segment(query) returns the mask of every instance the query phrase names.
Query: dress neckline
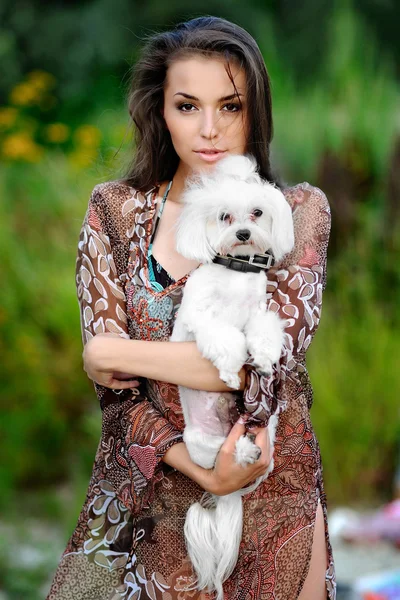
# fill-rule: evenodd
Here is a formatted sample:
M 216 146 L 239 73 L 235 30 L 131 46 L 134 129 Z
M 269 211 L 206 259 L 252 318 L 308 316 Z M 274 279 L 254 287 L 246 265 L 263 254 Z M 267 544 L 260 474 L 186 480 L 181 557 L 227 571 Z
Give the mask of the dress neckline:
M 150 283 L 152 288 L 156 291 L 161 291 L 175 282 L 175 278 L 171 276 L 169 272 L 163 267 L 153 254 L 152 247 L 164 208 L 168 194 L 172 185 L 172 179 L 168 184 L 165 191 L 158 210 L 155 224 L 152 228 L 152 232 L 149 246 L 147 254 L 147 263 Z M 162 274 L 162 283 L 157 280 L 156 273 Z
M 167 293 L 171 293 L 175 289 L 183 285 L 191 274 L 197 267 L 196 267 L 182 277 L 176 280 L 159 292 L 155 291 L 151 285 L 148 261 L 148 253 L 155 231 L 153 231 L 154 224 L 154 220 L 157 210 L 157 199 L 159 195 L 160 184 L 156 184 L 152 191 L 150 192 L 151 196 L 150 201 L 151 215 L 147 223 L 145 244 L 143 262 L 143 269 L 146 289 L 152 293 L 156 297 L 160 297 Z M 158 216 L 162 216 L 159 213 Z

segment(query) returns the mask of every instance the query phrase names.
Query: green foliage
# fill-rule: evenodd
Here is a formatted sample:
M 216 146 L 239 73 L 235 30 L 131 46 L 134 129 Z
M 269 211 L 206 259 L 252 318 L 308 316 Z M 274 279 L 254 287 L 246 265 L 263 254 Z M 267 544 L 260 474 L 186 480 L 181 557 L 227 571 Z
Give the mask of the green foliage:
M 27 74 L 24 79 L 11 90 L 8 104 L 0 108 L 0 157 L 6 162 L 37 163 L 43 160 L 49 153 L 53 155 L 57 152 L 67 157 L 70 164 L 78 170 L 88 167 L 104 153 L 109 153 L 112 145 L 120 142 L 126 130 L 115 116 L 115 112 L 112 108 L 107 111 L 108 120 L 114 119 L 108 128 L 107 137 L 102 139 L 103 133 L 93 124 L 77 122 L 76 118 L 70 120 L 68 125 L 58 119 L 68 115 L 58 108 L 57 81 L 52 75 L 44 71 L 36 70 Z M 102 125 L 107 126 L 107 117 Z
M 384 181 L 393 144 L 399 133 L 399 125 L 394 123 L 394 116 L 397 112 L 399 103 L 399 88 L 394 76 L 393 66 L 387 57 L 383 60 L 369 30 L 354 12 L 349 10 L 338 10 L 331 22 L 331 27 L 325 50 L 323 66 L 323 76 L 309 83 L 304 90 L 296 86 L 294 78 L 284 70 L 272 51 L 267 54 L 273 81 L 275 114 L 275 129 L 278 145 L 277 160 L 285 174 L 294 180 L 304 177 L 307 181 L 316 181 L 318 174 L 319 161 L 323 152 L 329 150 L 339 156 L 346 150 L 349 143 L 358 143 L 362 149 L 359 160 L 368 163 L 354 166 L 359 169 L 366 168 L 370 175 L 378 176 L 380 184 Z M 273 45 L 268 39 L 268 49 Z
M 321 324 L 309 353 L 307 363 L 314 389 L 314 404 L 311 414 L 321 449 L 328 497 L 332 503 L 360 502 L 366 504 L 391 499 L 396 449 L 400 439 L 400 380 L 398 368 L 398 357 L 400 353 L 400 336 L 394 326 L 395 318 L 389 318 L 377 301 L 371 281 L 373 274 L 358 276 L 347 272 L 348 266 L 342 258 L 339 264 L 331 265 L 334 277 L 338 285 L 334 288 L 328 286 L 324 300 Z M 350 278 L 352 287 L 350 295 L 347 282 Z
M 13 488 L 16 482 L 29 487 L 64 479 L 67 473 L 67 456 L 74 451 L 77 440 L 83 449 L 88 441 L 82 437 L 82 417 L 93 402 L 93 391 L 84 377 L 74 375 L 81 372 L 81 361 L 79 315 L 74 286 L 74 271 L 77 239 L 89 195 L 94 183 L 89 176 L 77 180 L 61 156 L 41 162 L 37 168 L 14 165 L 0 172 L 0 193 L 3 200 L 0 206 L 0 231 L 3 281 L 0 290 L 1 319 L 0 326 L 0 353 L 4 361 L 0 379 L 3 402 L 2 424 L 4 432 L 0 439 L 0 449 L 2 456 L 1 487 L 4 492 Z

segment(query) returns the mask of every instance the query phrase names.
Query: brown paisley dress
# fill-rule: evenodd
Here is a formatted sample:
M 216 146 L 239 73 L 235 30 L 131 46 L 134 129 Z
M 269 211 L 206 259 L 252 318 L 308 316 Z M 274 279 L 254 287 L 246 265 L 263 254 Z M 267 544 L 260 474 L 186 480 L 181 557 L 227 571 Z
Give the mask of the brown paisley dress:
M 330 208 L 324 192 L 306 182 L 283 190 L 292 208 L 295 228 L 295 249 L 268 273 L 269 307 L 287 320 L 284 352 L 270 377 L 260 376 L 248 362 L 243 409 L 252 422 L 265 424 L 277 407 L 280 411 L 275 448 L 275 464 L 273 472 L 255 491 L 244 497 L 244 524 L 239 559 L 233 573 L 224 585 L 225 600 L 296 600 L 306 579 L 310 563 L 316 512 L 319 500 L 323 508 L 328 561 L 326 568 L 327 599 L 334 600 L 336 596 L 335 571 L 327 524 L 327 509 L 319 447 L 310 418 L 312 391 L 305 361 L 305 355 L 319 324 L 323 291 L 326 284 L 326 257 L 330 228 Z M 193 590 L 194 575 L 185 550 L 183 525 L 187 508 L 201 497 L 203 490 L 193 481 L 164 463 L 162 457 L 170 446 L 182 440 L 183 420 L 177 386 L 162 381 L 144 380 L 140 389 L 117 392 L 94 384 L 102 410 L 102 432 L 85 501 L 76 527 L 62 556 L 51 586 L 47 600 L 212 600 L 213 595 Z M 144 194 L 119 181 L 98 184 L 93 190 L 79 238 L 76 274 L 77 292 L 80 306 L 83 344 L 99 332 L 114 332 L 126 338 L 145 340 L 168 340 L 188 275 L 158 291 L 152 287 L 149 274 L 148 249 L 154 224 L 159 184 Z

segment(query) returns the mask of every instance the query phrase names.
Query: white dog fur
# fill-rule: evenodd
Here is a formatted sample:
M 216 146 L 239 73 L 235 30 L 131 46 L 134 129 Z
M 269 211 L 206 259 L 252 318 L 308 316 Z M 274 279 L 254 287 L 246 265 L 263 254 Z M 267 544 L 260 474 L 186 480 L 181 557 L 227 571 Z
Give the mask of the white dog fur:
M 294 238 L 291 209 L 281 191 L 273 185 L 262 180 L 258 174 L 254 157 L 236 155 L 221 159 L 211 172 L 202 172 L 188 182 L 183 195 L 183 207 L 176 230 L 177 250 L 181 254 L 202 264 L 188 277 L 170 341 L 195 340 L 201 353 L 218 368 L 221 378 L 231 389 L 238 389 L 240 384 L 239 372 L 250 353 L 257 369 L 264 374 L 271 374 L 273 364 L 281 357 L 285 322 L 267 308 L 267 277 L 265 271 L 258 273 L 237 272 L 212 262 L 215 255 L 251 256 L 271 250 L 277 262 L 293 248 Z M 197 576 L 196 588 L 200 589 L 217 590 L 217 600 L 223 599 L 222 585 L 232 572 L 237 561 L 242 532 L 242 496 L 256 488 L 274 468 L 272 460 L 266 473 L 249 487 L 224 496 L 205 493 L 201 501 L 192 505 L 188 510 L 185 523 L 185 535 L 188 553 Z M 185 421 L 184 440 L 192 460 L 204 468 L 213 468 L 219 450 L 230 430 L 229 412 L 235 394 L 205 392 L 178 386 Z M 245 434 L 236 443 L 235 459 L 240 464 L 255 463 L 261 451 Z M 277 415 L 271 415 L 268 425 L 270 444 L 274 446 Z M 240 241 L 236 235 L 239 230 L 248 230 L 250 239 Z

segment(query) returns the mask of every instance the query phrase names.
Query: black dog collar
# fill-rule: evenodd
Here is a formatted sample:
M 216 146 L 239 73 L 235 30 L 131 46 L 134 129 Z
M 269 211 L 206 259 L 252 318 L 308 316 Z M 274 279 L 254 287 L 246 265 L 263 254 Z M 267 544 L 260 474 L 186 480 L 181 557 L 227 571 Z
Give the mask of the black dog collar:
M 233 257 L 229 255 L 226 256 L 216 255 L 213 260 L 214 263 L 222 265 L 229 269 L 240 272 L 251 272 L 258 273 L 263 270 L 267 270 L 273 266 L 275 262 L 274 256 L 268 252 L 264 254 L 257 254 L 253 256 L 247 256 Z

